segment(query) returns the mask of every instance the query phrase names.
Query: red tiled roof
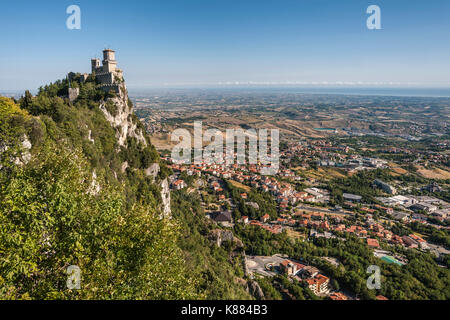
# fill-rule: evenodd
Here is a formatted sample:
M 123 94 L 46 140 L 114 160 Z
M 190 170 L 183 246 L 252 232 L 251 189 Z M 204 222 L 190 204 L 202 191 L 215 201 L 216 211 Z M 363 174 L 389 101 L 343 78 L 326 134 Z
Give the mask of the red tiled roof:
M 283 260 L 281 263 L 281 265 L 285 266 L 285 267 L 291 263 L 291 261 L 289 260 Z
M 348 300 L 348 297 L 342 293 L 338 292 L 336 292 L 332 294 L 331 293 L 330 298 L 333 300 Z
M 314 277 L 314 278 L 306 280 L 309 285 L 317 284 L 317 286 L 319 286 L 328 281 L 329 281 L 329 278 L 323 275 L 319 274 Z
M 422 238 L 414 234 L 411 234 L 408 236 L 418 242 L 424 242 L 426 241 Z
M 372 239 L 368 238 L 367 241 L 368 246 L 371 247 L 379 247 L 379 244 L 377 239 Z

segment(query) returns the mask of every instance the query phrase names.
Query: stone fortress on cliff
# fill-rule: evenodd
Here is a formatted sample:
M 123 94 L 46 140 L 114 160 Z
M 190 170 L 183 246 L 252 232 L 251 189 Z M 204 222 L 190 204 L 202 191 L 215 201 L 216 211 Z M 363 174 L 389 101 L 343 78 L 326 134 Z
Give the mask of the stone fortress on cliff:
M 116 93 L 120 93 L 122 86 L 125 86 L 123 76 L 123 71 L 117 68 L 117 62 L 115 58 L 115 51 L 110 49 L 104 49 L 103 52 L 103 56 L 102 65 L 100 65 L 100 59 L 96 58 L 91 59 L 91 74 L 95 75 L 96 79 L 100 86 L 100 88 L 107 92 L 113 91 Z M 73 101 L 78 97 L 79 93 L 79 88 L 69 88 L 69 100 Z M 90 74 L 85 73 L 81 75 L 81 82 L 86 81 Z M 69 73 L 68 78 L 70 82 L 74 75 L 74 73 Z
M 91 59 L 91 70 L 92 74 L 95 74 L 97 80 L 101 85 L 102 89 L 106 91 L 112 90 L 118 93 L 120 90 L 120 86 L 124 83 L 123 76 L 123 71 L 117 68 L 117 62 L 115 59 L 115 51 L 110 49 L 104 49 L 103 52 L 103 57 L 102 66 L 100 66 L 100 59 L 96 58 Z

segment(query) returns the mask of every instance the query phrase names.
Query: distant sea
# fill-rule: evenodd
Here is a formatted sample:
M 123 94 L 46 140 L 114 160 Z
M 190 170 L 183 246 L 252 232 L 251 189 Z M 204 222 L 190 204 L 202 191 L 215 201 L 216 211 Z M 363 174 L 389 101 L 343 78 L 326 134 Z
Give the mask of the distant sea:
M 199 86 L 185 87 L 179 86 L 155 87 L 143 88 L 129 87 L 129 92 L 133 95 L 138 94 L 155 93 L 159 91 L 171 92 L 208 91 L 241 92 L 270 93 L 288 93 L 311 94 L 351 95 L 372 96 L 385 96 L 408 97 L 417 97 L 450 98 L 450 87 L 440 88 L 428 88 L 410 87 L 406 88 L 396 87 L 331 87 L 307 86 L 303 87 L 293 86 L 247 86 L 231 85 L 229 86 L 219 86 L 203 87 Z
M 242 92 L 263 92 L 286 93 L 313 94 L 348 95 L 376 96 L 418 97 L 450 98 L 450 87 L 442 88 L 422 88 L 410 87 L 406 88 L 394 87 L 317 87 L 311 86 L 307 87 L 287 86 L 238 86 L 192 87 L 162 87 L 136 88 L 130 87 L 129 91 L 131 95 L 137 94 L 154 93 L 160 91 L 199 91 L 209 91 Z M 0 96 L 6 96 L 19 98 L 23 95 L 25 90 L 3 91 L 0 88 Z M 32 95 L 38 93 L 32 91 Z
M 312 94 L 326 94 L 349 95 L 376 96 L 390 96 L 413 97 L 439 97 L 450 98 L 450 88 L 422 88 L 378 87 L 268 87 L 257 86 L 251 87 L 237 87 L 228 87 L 216 88 L 219 89 L 234 90 L 255 91 L 278 92 Z

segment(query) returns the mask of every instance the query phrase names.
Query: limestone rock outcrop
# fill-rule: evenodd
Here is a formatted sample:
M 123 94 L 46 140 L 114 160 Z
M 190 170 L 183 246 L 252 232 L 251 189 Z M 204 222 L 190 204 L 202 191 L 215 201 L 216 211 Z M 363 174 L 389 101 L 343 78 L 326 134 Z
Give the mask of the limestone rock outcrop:
M 239 249 L 243 248 L 243 244 L 241 240 L 234 236 L 232 231 L 229 230 L 215 229 L 210 232 L 209 237 L 210 240 L 219 247 L 225 242 L 227 241 L 232 243 L 234 249 Z
M 161 188 L 162 208 L 162 213 L 164 217 L 169 217 L 171 216 L 171 212 L 170 201 L 171 203 L 169 184 L 167 178 L 161 182 Z
M 145 138 L 145 132 L 141 129 L 137 127 L 137 124 L 133 118 L 133 111 L 132 107 L 128 102 L 128 96 L 125 84 L 123 84 L 122 88 L 116 96 L 108 99 L 100 104 L 100 110 L 104 113 L 105 117 L 112 127 L 116 129 L 116 136 L 119 146 L 123 146 L 126 147 L 127 139 L 129 137 L 134 137 L 145 146 L 147 146 L 147 142 Z M 116 112 L 110 112 L 107 107 L 107 103 L 113 103 L 116 109 Z

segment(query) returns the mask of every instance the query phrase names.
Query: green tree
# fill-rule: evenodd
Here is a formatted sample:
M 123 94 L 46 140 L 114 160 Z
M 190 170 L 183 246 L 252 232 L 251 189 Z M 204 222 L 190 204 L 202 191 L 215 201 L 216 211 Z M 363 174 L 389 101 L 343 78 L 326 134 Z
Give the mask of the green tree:
M 174 223 L 159 219 L 159 214 L 154 208 L 137 203 L 130 209 L 126 210 L 122 192 L 102 184 L 100 192 L 94 193 L 92 186 L 92 176 L 87 162 L 79 151 L 68 151 L 63 146 L 47 145 L 33 157 L 29 163 L 10 172 L 0 171 L 0 298 L 5 299 L 174 299 L 195 298 L 195 282 L 187 276 L 177 243 L 178 228 Z M 66 286 L 67 277 L 66 270 L 69 265 L 78 265 L 81 270 L 81 290 L 69 290 Z

